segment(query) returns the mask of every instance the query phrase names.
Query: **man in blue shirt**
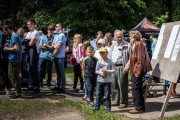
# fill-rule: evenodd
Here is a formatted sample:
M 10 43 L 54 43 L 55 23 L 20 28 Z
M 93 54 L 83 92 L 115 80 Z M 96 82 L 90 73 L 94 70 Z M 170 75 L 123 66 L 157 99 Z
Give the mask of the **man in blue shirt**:
M 151 35 L 150 38 L 151 42 L 152 40 L 151 47 L 151 52 L 153 53 L 151 53 L 153 57 L 154 52 L 157 42 L 157 37 L 156 39 L 155 35 Z
M 103 38 L 103 32 L 102 31 L 98 31 L 96 35 L 96 39 L 95 39 L 91 41 L 90 40 L 90 45 L 94 48 L 94 52 L 95 51 L 99 49 L 98 46 L 98 40 Z
M 63 32 L 63 24 L 61 23 L 57 23 L 55 28 L 57 33 L 59 33 L 54 36 L 54 40 L 52 45 L 54 46 L 54 50 L 52 58 L 54 59 L 55 66 L 57 75 L 57 79 L 56 84 L 54 90 L 58 90 L 58 92 L 65 93 L 66 78 L 65 77 L 64 61 L 65 56 L 66 40 L 67 40 L 66 37 Z
M 14 33 L 13 29 L 10 25 L 6 25 L 8 26 L 5 26 L 5 31 L 7 35 L 11 36 L 10 39 L 10 43 L 6 43 L 4 49 L 5 52 L 8 52 L 8 58 L 9 62 L 8 69 L 8 75 L 15 90 L 15 92 L 13 92 L 12 96 L 9 97 L 16 98 L 21 97 L 21 80 L 19 75 L 20 75 L 21 64 L 22 56 L 22 45 L 20 37 L 18 34 Z
M 4 89 L 5 88 L 7 95 L 8 93 L 8 92 L 11 87 L 10 81 L 8 77 L 8 61 L 7 55 L 6 51 L 5 53 L 3 49 L 7 39 L 2 28 L 3 28 L 3 24 L 4 25 L 2 21 L 0 21 L 0 90 Z
M 50 88 L 52 76 L 52 67 L 53 63 L 52 58 L 54 47 L 53 45 L 52 47 L 52 43 L 54 39 L 53 33 L 54 29 L 54 27 L 52 26 L 48 26 L 48 31 L 47 29 L 48 34 L 44 36 L 41 37 L 39 44 L 40 51 L 39 58 L 39 79 L 42 87 L 43 83 L 43 79 L 44 73 L 46 70 L 47 69 L 48 78 L 47 82 L 47 86 L 49 90 Z

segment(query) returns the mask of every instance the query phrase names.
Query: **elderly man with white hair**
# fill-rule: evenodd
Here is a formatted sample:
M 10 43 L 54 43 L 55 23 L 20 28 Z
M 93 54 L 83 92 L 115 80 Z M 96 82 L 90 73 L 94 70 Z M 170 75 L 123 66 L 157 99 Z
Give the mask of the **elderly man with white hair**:
M 114 103 L 112 105 L 116 106 L 120 109 L 124 108 L 128 106 L 128 78 L 129 64 L 129 60 L 131 52 L 131 45 L 123 39 L 123 32 L 119 30 L 117 30 L 116 29 L 114 38 L 116 41 L 116 43 L 112 45 L 111 50 L 112 56 L 111 54 L 111 59 L 114 65 L 115 69 L 116 73 L 115 71 L 113 82 L 112 80 L 112 86 L 114 93 L 113 91 Z

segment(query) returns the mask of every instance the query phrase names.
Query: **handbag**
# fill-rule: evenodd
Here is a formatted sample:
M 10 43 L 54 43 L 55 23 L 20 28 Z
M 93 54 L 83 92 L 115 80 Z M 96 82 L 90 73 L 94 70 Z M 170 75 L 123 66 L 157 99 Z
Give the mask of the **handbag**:
M 71 55 L 70 58 L 70 64 L 75 65 L 77 65 L 77 61 L 75 57 L 73 56 L 75 55 Z

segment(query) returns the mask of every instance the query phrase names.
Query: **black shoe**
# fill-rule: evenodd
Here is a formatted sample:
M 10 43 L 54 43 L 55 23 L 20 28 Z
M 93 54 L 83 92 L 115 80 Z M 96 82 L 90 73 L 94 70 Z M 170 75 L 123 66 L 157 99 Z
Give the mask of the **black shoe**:
M 21 95 L 16 95 L 16 93 L 13 94 L 8 97 L 14 99 L 18 98 L 21 98 Z
M 60 89 L 60 93 L 65 93 L 65 90 L 64 89 Z
M 35 89 L 32 87 L 28 87 L 26 91 L 33 91 Z
M 33 92 L 31 93 L 40 93 L 40 89 L 39 88 L 35 88 Z
M 55 87 L 53 88 L 51 89 L 55 91 L 60 91 L 60 88 L 56 87 Z

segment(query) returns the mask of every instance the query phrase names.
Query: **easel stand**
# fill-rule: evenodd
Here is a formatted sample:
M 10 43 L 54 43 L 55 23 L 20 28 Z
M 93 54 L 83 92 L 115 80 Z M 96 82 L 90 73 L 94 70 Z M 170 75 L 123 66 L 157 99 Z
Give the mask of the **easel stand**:
M 170 99 L 172 89 L 172 85 L 173 83 L 171 81 L 170 87 L 169 87 L 167 95 L 163 104 L 163 106 L 161 110 L 160 116 L 158 117 L 163 118 L 164 116 L 164 114 L 166 110 L 168 102 L 169 102 L 169 97 Z
M 171 95 L 172 87 L 173 82 L 171 82 L 170 87 L 169 87 L 167 95 L 163 104 L 163 106 L 161 110 L 160 116 L 158 117 L 163 118 L 164 116 L 164 114 L 166 110 L 168 102 L 169 102 L 169 99 Z M 144 101 L 146 101 L 147 95 L 149 91 L 150 86 L 152 82 L 152 79 L 154 78 L 150 77 L 149 81 L 148 79 L 148 84 L 145 91 L 144 97 Z

